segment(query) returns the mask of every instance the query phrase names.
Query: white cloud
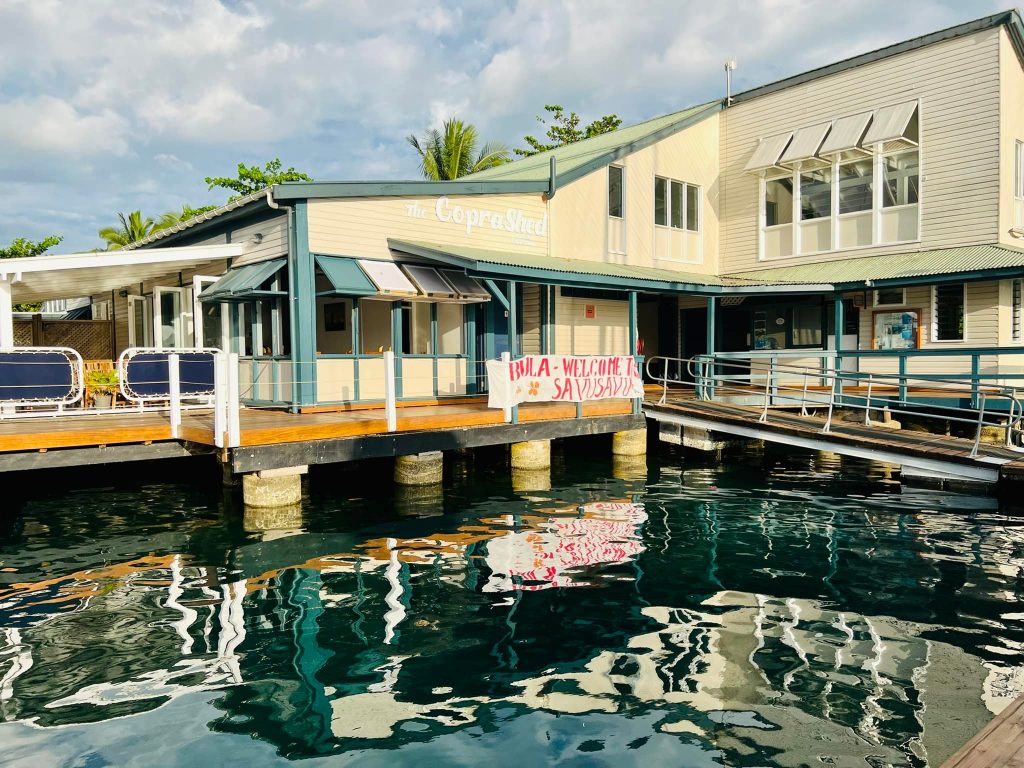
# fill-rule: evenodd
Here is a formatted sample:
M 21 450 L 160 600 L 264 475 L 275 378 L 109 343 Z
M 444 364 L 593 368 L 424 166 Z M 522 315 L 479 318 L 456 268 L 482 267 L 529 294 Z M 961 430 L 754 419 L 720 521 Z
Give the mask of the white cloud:
M 107 154 L 120 157 L 128 153 L 127 123 L 122 116 L 109 109 L 91 114 L 81 112 L 68 102 L 51 96 L 41 95 L 34 97 L 25 97 L 0 104 L 0 145 L 4 146 L 4 153 L 14 150 L 51 155 L 89 156 Z
M 535 118 L 545 103 L 560 103 L 589 119 L 615 111 L 628 123 L 723 95 L 722 60 L 733 55 L 739 60 L 736 88 L 747 88 L 863 51 L 999 10 L 1003 1 L 907 0 L 900 6 L 878 0 L 842 4 L 823 0 L 725 0 L 720 3 L 672 0 L 623 3 L 619 0 L 421 0 L 415 4 L 380 0 L 315 1 L 273 0 L 152 0 L 126 8 L 122 0 L 0 0 L 0 163 L 7 181 L 0 205 L 23 207 L 36 200 L 78 215 L 84 223 L 44 216 L 39 209 L 21 219 L 60 228 L 72 246 L 93 245 L 93 222 L 110 220 L 113 211 L 142 207 L 151 213 L 188 203 L 214 202 L 201 177 L 230 172 L 239 161 L 260 164 L 276 156 L 320 179 L 416 175 L 417 159 L 402 139 L 454 115 L 476 124 L 483 137 L 517 146 L 523 133 L 537 133 Z M 20 235 L 16 218 L 0 220 L 0 241 Z M 34 194 L 13 196 L 15 183 Z

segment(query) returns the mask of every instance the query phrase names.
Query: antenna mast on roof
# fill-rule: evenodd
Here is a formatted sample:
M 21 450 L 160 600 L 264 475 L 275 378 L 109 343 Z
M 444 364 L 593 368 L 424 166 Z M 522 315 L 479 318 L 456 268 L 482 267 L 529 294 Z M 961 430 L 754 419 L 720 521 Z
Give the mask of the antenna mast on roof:
M 731 90 L 732 72 L 736 69 L 737 64 L 735 59 L 727 59 L 724 65 L 726 80 L 726 107 L 731 106 L 732 101 Z

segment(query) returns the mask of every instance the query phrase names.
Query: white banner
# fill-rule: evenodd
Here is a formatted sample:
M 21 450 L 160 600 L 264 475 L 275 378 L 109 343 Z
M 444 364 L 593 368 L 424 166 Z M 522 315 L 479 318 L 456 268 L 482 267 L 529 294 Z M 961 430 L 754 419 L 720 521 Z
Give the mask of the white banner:
M 587 356 L 529 355 L 506 363 L 500 360 L 487 360 L 488 390 L 488 408 L 508 408 L 524 402 L 577 402 L 615 398 L 643 398 L 643 385 L 636 361 L 630 356 Z

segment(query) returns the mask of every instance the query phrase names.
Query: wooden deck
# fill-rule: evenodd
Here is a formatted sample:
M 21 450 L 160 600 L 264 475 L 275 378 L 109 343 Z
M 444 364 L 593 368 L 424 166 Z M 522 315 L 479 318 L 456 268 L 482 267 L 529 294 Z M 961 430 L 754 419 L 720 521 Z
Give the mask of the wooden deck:
M 121 413 L 0 420 L 0 453 L 136 444 L 151 444 L 173 440 L 167 413 L 126 411 Z M 254 446 L 384 434 L 388 431 L 383 409 L 294 414 L 278 410 L 244 408 L 241 412 L 241 446 Z M 438 405 L 405 407 L 398 409 L 397 432 L 436 430 L 499 425 L 504 424 L 502 410 L 490 409 L 480 401 Z M 190 411 L 183 415 L 180 440 L 210 446 L 214 445 L 213 416 L 210 411 Z M 537 403 L 520 405 L 519 422 L 525 424 L 541 421 L 575 419 L 576 405 L 559 403 Z M 587 403 L 583 405 L 583 417 L 615 416 L 632 413 L 629 400 L 607 400 Z
M 943 764 L 943 768 L 1024 768 L 1024 697 L 1020 697 L 1010 705 L 986 727 Z

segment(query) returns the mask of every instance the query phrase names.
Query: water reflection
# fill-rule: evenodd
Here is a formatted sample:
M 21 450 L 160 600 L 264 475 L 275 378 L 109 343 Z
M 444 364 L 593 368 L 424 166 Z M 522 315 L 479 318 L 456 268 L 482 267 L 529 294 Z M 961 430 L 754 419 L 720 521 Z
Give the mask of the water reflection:
M 466 475 L 442 497 L 395 496 L 389 521 L 346 530 L 341 513 L 386 512 L 383 499 L 317 500 L 300 510 L 236 517 L 196 492 L 167 488 L 53 499 L 28 505 L 23 531 L 0 543 L 0 718 L 0 734 L 15 762 L 73 742 L 115 764 L 152 755 L 148 734 L 180 730 L 202 711 L 202 728 L 189 730 L 189 747 L 155 762 L 217 760 L 229 738 L 244 736 L 285 760 L 358 751 L 364 762 L 387 762 L 389 752 L 458 764 L 507 761 L 510 742 L 516 742 L 516 762 L 584 758 L 620 763 L 799 765 L 823 760 L 842 765 L 937 765 L 1024 689 L 1024 611 L 1019 610 L 1024 535 L 984 499 L 901 490 L 882 470 L 835 457 L 767 452 L 726 468 L 669 462 L 614 472 L 582 459 L 566 463 L 546 488 L 494 496 L 495 477 Z M 102 724 L 129 717 L 115 739 Z M 82 513 L 67 521 L 69 505 Z

